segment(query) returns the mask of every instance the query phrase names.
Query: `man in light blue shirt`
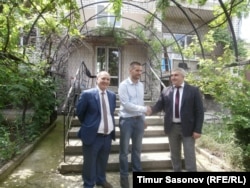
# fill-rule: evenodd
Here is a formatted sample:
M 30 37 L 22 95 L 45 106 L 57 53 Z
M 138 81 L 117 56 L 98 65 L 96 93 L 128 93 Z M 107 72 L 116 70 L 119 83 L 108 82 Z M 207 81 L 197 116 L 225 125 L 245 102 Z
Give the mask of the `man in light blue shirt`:
M 142 171 L 141 162 L 141 158 L 142 140 L 144 133 L 145 118 L 145 114 L 150 114 L 151 108 L 144 106 L 144 85 L 139 81 L 142 73 L 142 65 L 138 62 L 134 61 L 130 63 L 129 72 L 130 76 L 126 79 L 120 83 L 118 91 L 120 103 L 120 117 L 119 121 L 120 133 L 120 152 L 119 156 L 120 168 L 120 184 L 122 188 L 129 188 L 129 180 L 128 182 L 129 170 L 128 159 L 130 138 L 132 141 L 132 149 L 131 154 L 132 172 L 138 172 Z

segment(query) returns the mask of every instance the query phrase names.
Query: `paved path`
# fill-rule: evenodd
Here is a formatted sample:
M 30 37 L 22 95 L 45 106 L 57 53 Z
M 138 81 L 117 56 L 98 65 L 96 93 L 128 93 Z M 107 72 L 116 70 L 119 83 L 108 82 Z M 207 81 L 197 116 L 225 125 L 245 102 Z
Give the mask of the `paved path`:
M 40 188 L 82 188 L 82 180 L 80 174 L 61 175 L 57 169 L 60 163 L 63 159 L 63 142 L 62 138 L 63 132 L 62 121 L 58 118 L 55 128 L 50 131 L 42 141 L 37 145 L 32 153 L 23 161 L 19 167 L 14 170 L 4 182 L 0 182 L 0 188 Z M 198 171 L 228 171 L 228 169 L 225 169 L 222 162 L 213 157 L 207 157 L 201 149 L 201 153 L 197 151 L 197 157 Z M 115 188 L 119 188 L 119 172 L 108 172 L 107 175 L 107 179 Z M 131 188 L 132 188 L 132 175 L 130 174 L 131 180 L 130 178 Z

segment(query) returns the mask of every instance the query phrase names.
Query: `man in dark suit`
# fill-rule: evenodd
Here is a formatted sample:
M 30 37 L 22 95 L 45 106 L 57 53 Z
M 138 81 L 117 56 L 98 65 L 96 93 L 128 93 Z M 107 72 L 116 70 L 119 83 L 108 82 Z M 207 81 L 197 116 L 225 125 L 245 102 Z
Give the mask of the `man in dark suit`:
M 84 184 L 83 185 L 84 188 L 93 188 L 95 184 L 101 186 L 105 188 L 112 188 L 111 184 L 107 182 L 106 177 L 106 169 L 110 152 L 111 147 L 112 139 L 115 140 L 115 126 L 114 113 L 116 106 L 116 94 L 106 88 L 110 85 L 110 77 L 109 72 L 103 71 L 97 74 L 97 87 L 83 91 L 79 99 L 77 106 L 77 115 L 81 123 L 81 127 L 78 133 L 78 137 L 81 138 L 83 147 L 83 163 L 82 176 Z M 101 103 L 105 101 L 105 104 Z M 105 124 L 108 126 L 105 128 Z
M 185 70 L 181 68 L 177 68 L 172 71 L 171 75 L 171 79 L 172 85 L 163 89 L 159 98 L 155 105 L 151 107 L 153 113 L 159 112 L 163 110 L 165 114 L 164 117 L 164 132 L 168 135 L 170 148 L 171 158 L 173 170 L 177 172 L 182 170 L 182 159 L 181 161 L 182 145 L 183 145 L 184 154 L 185 166 L 186 171 L 197 171 L 196 161 L 195 146 L 195 139 L 200 138 L 202 132 L 202 128 L 204 120 L 204 112 L 201 94 L 198 88 L 190 85 L 184 81 L 185 75 Z M 176 98 L 176 93 L 179 93 L 179 97 Z

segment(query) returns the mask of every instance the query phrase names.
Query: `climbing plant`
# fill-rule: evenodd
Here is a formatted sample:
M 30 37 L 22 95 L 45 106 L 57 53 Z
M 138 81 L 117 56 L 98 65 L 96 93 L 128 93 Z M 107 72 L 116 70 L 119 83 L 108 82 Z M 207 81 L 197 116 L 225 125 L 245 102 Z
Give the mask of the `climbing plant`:
M 0 4 L 0 111 L 0 128 L 1 126 L 0 135 L 0 165 L 3 160 L 8 160 L 20 151 L 24 144 L 34 140 L 37 136 L 41 134 L 46 127 L 46 123 L 53 112 L 56 104 L 55 92 L 57 85 L 52 75 L 51 68 L 51 58 L 55 50 L 52 44 L 58 36 L 59 39 L 62 35 L 79 36 L 79 32 L 76 26 L 79 19 L 79 11 L 77 11 L 76 1 L 72 0 L 31 0 L 2 0 Z M 6 119 L 2 112 L 7 109 L 22 112 L 14 119 Z M 67 16 L 70 11 L 74 11 L 76 11 L 70 16 Z M 31 113 L 27 114 L 28 109 Z
M 224 122 L 228 128 L 234 131 L 235 135 L 234 141 L 241 149 L 241 154 L 236 153 L 230 157 L 234 158 L 233 162 L 248 172 L 250 169 L 249 160 L 250 162 L 250 120 L 249 116 L 250 110 L 250 81 L 246 77 L 246 72 L 250 69 L 250 65 L 240 63 L 236 61 L 231 44 L 230 37 L 224 37 L 223 42 L 216 32 L 217 31 L 211 30 L 206 36 L 203 42 L 207 53 L 213 54 L 216 44 L 223 44 L 223 52 L 218 56 L 213 55 L 208 58 L 199 60 L 199 71 L 195 74 L 189 74 L 187 78 L 189 82 L 200 87 L 203 93 L 203 94 L 212 96 L 214 100 L 221 104 L 223 109 L 222 114 Z M 194 47 L 197 45 L 195 44 L 190 45 L 191 51 L 195 53 L 199 53 L 198 49 Z M 247 59 L 246 53 L 240 53 L 240 59 Z M 247 52 L 243 45 L 244 52 Z

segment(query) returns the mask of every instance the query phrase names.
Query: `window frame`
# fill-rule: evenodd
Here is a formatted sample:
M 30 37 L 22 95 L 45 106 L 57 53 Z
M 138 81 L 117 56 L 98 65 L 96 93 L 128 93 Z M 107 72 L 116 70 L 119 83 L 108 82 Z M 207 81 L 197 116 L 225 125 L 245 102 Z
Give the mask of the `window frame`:
M 121 19 L 118 21 L 115 16 L 115 15 L 108 11 L 109 7 L 111 7 L 111 3 L 98 3 L 96 6 L 96 13 L 97 17 L 96 22 L 96 26 L 102 26 L 103 24 L 107 24 L 109 26 L 111 25 L 112 26 L 114 25 L 115 27 L 120 28 L 122 24 L 121 23 Z M 103 10 L 103 12 L 100 11 Z M 115 21 L 115 25 L 114 23 Z M 102 13 L 99 13 L 100 12 Z M 103 20 L 105 21 L 102 21 Z

